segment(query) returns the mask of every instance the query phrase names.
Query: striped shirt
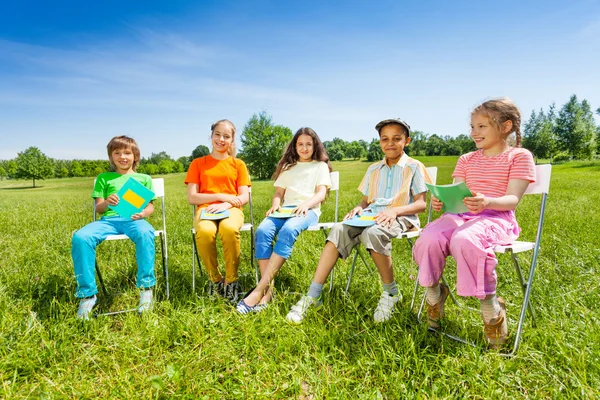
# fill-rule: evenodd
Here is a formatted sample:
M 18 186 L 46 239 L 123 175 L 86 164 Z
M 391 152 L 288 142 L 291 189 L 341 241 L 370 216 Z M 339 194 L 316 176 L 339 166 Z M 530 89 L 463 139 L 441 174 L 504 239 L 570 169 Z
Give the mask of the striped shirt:
M 488 197 L 497 198 L 505 195 L 508 187 L 509 180 L 515 179 L 526 180 L 530 182 L 535 182 L 535 166 L 532 154 L 527 149 L 510 147 L 506 152 L 490 157 L 484 156 L 482 150 L 479 150 L 462 155 L 459 159 L 452 175 L 453 178 L 463 178 L 466 184 L 471 191 L 481 193 Z
M 431 179 L 422 163 L 404 154 L 397 163 L 390 168 L 387 164 L 385 159 L 369 166 L 358 188 L 368 200 L 370 210 L 377 213 L 385 210 L 390 207 L 394 207 L 403 206 L 414 202 L 414 196 L 427 191 L 426 183 L 431 183 Z M 419 227 L 419 219 L 417 214 L 402 216 L 409 220 L 415 227 Z

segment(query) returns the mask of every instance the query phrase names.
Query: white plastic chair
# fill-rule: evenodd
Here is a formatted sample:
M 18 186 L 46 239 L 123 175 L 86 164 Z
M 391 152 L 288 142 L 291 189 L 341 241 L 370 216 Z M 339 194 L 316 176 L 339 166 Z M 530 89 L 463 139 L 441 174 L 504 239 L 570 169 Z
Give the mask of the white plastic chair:
M 360 246 L 357 246 L 354 253 L 354 257 L 347 283 L 345 290 L 345 294 L 347 294 L 349 289 L 356 266 L 357 258 L 360 257 L 363 263 L 372 274 L 372 271 L 360 250 Z M 421 228 L 405 232 L 392 240 L 407 239 L 412 250 L 413 240 L 419 236 L 422 230 Z M 438 168 L 436 167 L 427 167 L 426 169 L 431 179 L 431 184 L 436 184 Z M 432 207 L 431 202 L 429 202 L 427 223 L 430 222 L 432 214 Z M 416 282 L 413 294 L 413 299 L 411 303 L 411 309 L 413 308 L 414 302 L 418 287 L 418 282 Z
M 535 241 L 516 241 L 510 245 L 502 246 L 499 245 L 494 248 L 494 253 L 509 253 L 513 262 L 523 294 L 523 300 L 513 347 L 511 353 L 499 353 L 503 356 L 511 356 L 515 354 L 519 347 L 522 332 L 525 318 L 528 309 L 532 319 L 533 324 L 535 324 L 535 314 L 530 299 L 532 286 L 539 253 L 544 221 L 546 203 L 550 184 L 552 167 L 550 164 L 536 165 L 536 181 L 530 184 L 525 192 L 525 195 L 541 195 L 540 210 L 537 225 L 537 230 Z M 528 277 L 526 282 L 517 256 L 517 254 L 530 251 L 533 251 Z M 457 341 L 474 346 L 476 345 L 462 338 L 457 337 L 436 329 L 430 327 L 429 330 L 437 332 Z M 418 318 L 420 321 L 425 302 L 426 294 L 424 294 L 421 303 L 418 314 Z M 459 302 L 453 297 L 454 302 L 460 306 Z M 442 275 L 442 280 L 445 281 Z
M 169 299 L 170 295 L 168 275 L 168 262 L 167 243 L 166 220 L 166 216 L 164 196 L 164 178 L 156 178 L 152 180 L 153 188 L 156 198 L 161 200 L 162 218 L 162 229 L 158 230 L 155 230 L 154 235 L 160 238 L 162 262 L 165 282 L 166 299 Z M 104 294 L 107 295 L 107 291 L 104 283 L 98 263 L 97 258 L 96 257 L 95 268 Z M 106 241 L 129 240 L 128 236 L 124 234 L 119 234 L 117 235 L 110 235 L 104 240 Z M 96 314 L 96 316 L 117 314 L 132 311 L 137 311 L 138 308 L 134 309 L 100 314 Z M 97 216 L 95 202 L 93 205 L 93 220 L 95 221 Z
M 251 265 L 255 270 L 255 280 L 257 285 L 260 278 L 260 273 L 257 264 L 254 263 L 255 244 L 254 239 L 254 222 L 253 211 L 252 192 L 252 188 L 248 186 L 249 193 L 250 223 L 244 223 L 239 232 L 250 231 L 251 248 L 250 261 Z M 196 271 L 196 261 L 200 268 L 201 263 L 195 239 L 196 231 L 194 227 L 191 228 L 192 244 L 192 289 L 195 293 Z M 196 210 L 196 206 L 192 204 L 192 222 L 194 218 Z M 199 267 L 200 273 L 202 271 Z

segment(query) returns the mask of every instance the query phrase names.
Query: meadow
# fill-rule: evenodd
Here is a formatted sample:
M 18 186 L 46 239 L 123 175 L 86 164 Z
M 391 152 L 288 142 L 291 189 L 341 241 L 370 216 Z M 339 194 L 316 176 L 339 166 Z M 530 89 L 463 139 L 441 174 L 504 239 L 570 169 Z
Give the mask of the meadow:
M 333 291 L 326 295 L 324 305 L 298 326 L 286 324 L 285 315 L 308 287 L 324 240 L 320 232 L 302 233 L 292 255 L 277 280 L 274 304 L 261 314 L 239 316 L 231 305 L 205 296 L 206 274 L 197 275 L 197 293 L 191 292 L 191 210 L 185 195 L 184 174 L 165 175 L 171 298 L 164 300 L 164 281 L 157 256 L 158 301 L 153 312 L 139 318 L 135 313 L 93 319 L 85 323 L 75 319 L 77 304 L 70 251 L 70 234 L 92 220 L 91 178 L 77 178 L 41 181 L 35 190 L 28 181 L 0 181 L 0 398 L 167 398 L 502 398 L 598 398 L 600 394 L 600 321 L 597 309 L 600 298 L 600 162 L 575 162 L 554 166 L 542 245 L 532 299 L 537 312 L 537 325 L 528 318 L 520 350 L 512 359 L 431 334 L 409 306 L 416 272 L 407 241 L 395 240 L 393 254 L 397 282 L 405 298 L 389 322 L 377 325 L 371 319 L 381 291 L 380 279 L 360 264 L 347 297 L 343 294 L 350 262 L 338 262 Z M 105 311 L 136 306 L 134 246 L 128 242 L 101 243 L 97 253 L 109 291 L 108 298 L 100 294 L 99 308 Z M 356 188 L 369 163 L 362 161 L 341 161 L 333 164 L 340 173 L 340 217 L 361 199 Z M 499 292 L 507 301 L 510 330 L 516 326 L 521 296 L 508 255 L 499 256 Z M 482 323 L 477 313 L 464 315 L 448 302 L 446 328 L 482 343 Z M 533 240 L 540 198 L 531 195 L 523 200 L 517 212 L 524 240 Z M 253 182 L 254 218 L 258 225 L 269 206 L 273 192 L 272 181 Z M 448 183 L 457 157 L 423 157 L 426 166 L 439 166 L 438 183 Z M 240 270 L 243 288 L 254 286 L 248 234 L 242 232 L 243 258 Z M 322 221 L 332 221 L 335 197 L 331 193 L 323 208 Z M 156 211 L 150 220 L 158 227 L 160 213 Z M 452 262 L 448 262 L 448 278 L 452 282 Z

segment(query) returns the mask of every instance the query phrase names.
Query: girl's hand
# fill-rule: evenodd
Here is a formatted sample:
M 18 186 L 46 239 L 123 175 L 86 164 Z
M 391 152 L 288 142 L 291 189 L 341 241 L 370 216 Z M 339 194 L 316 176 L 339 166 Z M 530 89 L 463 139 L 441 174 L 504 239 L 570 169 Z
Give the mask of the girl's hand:
M 484 194 L 480 193 L 474 193 L 474 197 L 467 197 L 463 199 L 463 204 L 467 207 L 469 212 L 476 214 L 482 212 L 488 205 L 490 200 Z
M 361 206 L 357 206 L 354 208 L 347 214 L 346 215 L 343 220 L 345 220 L 343 221 L 353 218 L 356 214 L 361 215 L 363 211 L 363 209 Z
M 206 212 L 211 213 L 218 213 L 222 211 L 226 210 L 232 207 L 231 203 L 225 202 L 224 203 L 220 203 L 212 204 L 206 207 Z
M 234 207 L 237 207 L 241 208 L 243 204 L 242 205 L 242 200 L 237 196 L 231 196 L 226 202 L 230 204 Z
M 443 206 L 443 202 L 442 202 L 438 199 L 432 195 L 430 199 L 430 200 L 432 203 L 432 209 L 437 212 L 441 211 L 441 210 Z
M 308 211 L 310 208 L 305 206 L 304 204 L 301 204 L 295 208 L 292 212 L 293 213 L 297 215 L 295 216 L 306 216 Z
M 396 219 L 397 215 L 395 214 L 397 213 L 392 210 L 388 209 L 377 214 L 375 218 L 376 223 L 384 227 L 385 227 L 389 228 Z
M 106 202 L 110 205 L 114 206 L 118 204 L 119 202 L 119 197 L 115 194 L 111 194 L 106 200 Z
M 281 208 L 278 204 L 278 206 L 272 206 L 268 211 L 267 209 L 266 216 L 272 215 L 271 214 L 273 213 L 281 210 Z

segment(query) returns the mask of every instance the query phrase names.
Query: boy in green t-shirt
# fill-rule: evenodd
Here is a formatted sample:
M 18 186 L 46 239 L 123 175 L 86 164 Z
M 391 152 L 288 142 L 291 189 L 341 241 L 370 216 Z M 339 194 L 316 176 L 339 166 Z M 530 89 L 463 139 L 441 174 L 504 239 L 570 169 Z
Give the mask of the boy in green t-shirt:
M 113 210 L 108 207 L 118 205 L 119 199 L 117 193 L 129 178 L 133 178 L 152 191 L 152 180 L 150 176 L 134 172 L 140 160 L 140 150 L 134 139 L 126 136 L 120 136 L 112 138 L 107 146 L 109 161 L 114 172 L 101 173 L 96 180 L 92 195 L 95 200 L 95 208 L 97 213 L 103 214 L 102 218 L 87 225 L 76 232 L 72 238 L 72 255 L 77 283 L 76 297 L 81 298 L 76 318 L 87 319 L 96 302 L 97 288 L 95 278 L 95 267 L 96 247 L 110 235 L 125 234 L 136 244 L 136 258 L 138 266 L 137 277 L 137 287 L 141 289 L 138 310 L 139 314 L 150 309 L 153 303 L 152 287 L 156 284 L 154 271 L 155 253 L 154 228 L 144 219 L 153 213 L 154 207 L 152 201 L 139 213 L 133 215 L 130 219 L 121 217 Z

